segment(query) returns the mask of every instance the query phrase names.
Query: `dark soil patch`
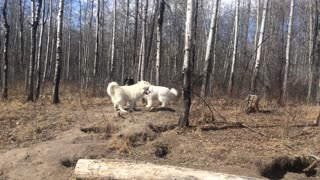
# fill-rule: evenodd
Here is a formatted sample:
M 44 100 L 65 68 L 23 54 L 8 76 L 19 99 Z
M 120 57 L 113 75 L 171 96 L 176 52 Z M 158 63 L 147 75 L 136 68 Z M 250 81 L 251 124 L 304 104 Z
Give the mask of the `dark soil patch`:
M 262 165 L 259 169 L 260 174 L 265 177 L 272 179 L 280 179 L 284 177 L 287 172 L 300 173 L 300 174 L 304 173 L 307 177 L 313 176 L 317 174 L 317 170 L 311 165 L 316 161 L 317 161 L 315 158 L 302 156 L 291 157 L 287 156 L 282 156 L 274 159 L 268 164 Z
M 65 167 L 70 168 L 75 167 L 78 160 L 82 158 L 76 156 L 72 156 L 70 157 L 66 157 L 60 160 L 61 165 L 63 165 Z
M 155 145 L 155 149 L 154 153 L 156 157 L 160 158 L 164 158 L 169 152 L 168 146 L 169 145 L 165 144 L 160 143 L 160 144 Z
M 155 125 L 150 123 L 149 125 L 148 123 L 148 126 L 153 132 L 158 133 L 166 132 L 167 131 L 172 130 L 178 126 L 175 124 L 169 124 L 159 125 Z

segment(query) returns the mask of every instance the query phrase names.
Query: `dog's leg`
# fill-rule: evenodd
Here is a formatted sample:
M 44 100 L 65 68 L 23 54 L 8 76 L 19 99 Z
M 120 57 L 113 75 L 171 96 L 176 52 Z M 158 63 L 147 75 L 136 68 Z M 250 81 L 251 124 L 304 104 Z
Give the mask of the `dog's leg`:
M 129 102 L 131 103 L 130 104 L 129 111 L 132 112 L 135 110 L 136 106 L 136 102 L 137 101 L 133 100 Z
M 147 99 L 147 105 L 144 107 L 150 108 L 152 105 L 152 99 L 153 98 L 149 97 Z
M 127 111 L 120 105 L 118 106 L 121 112 L 129 112 Z
M 159 99 L 162 104 L 162 105 L 160 106 L 165 107 L 168 105 L 168 99 L 166 98 L 159 98 Z

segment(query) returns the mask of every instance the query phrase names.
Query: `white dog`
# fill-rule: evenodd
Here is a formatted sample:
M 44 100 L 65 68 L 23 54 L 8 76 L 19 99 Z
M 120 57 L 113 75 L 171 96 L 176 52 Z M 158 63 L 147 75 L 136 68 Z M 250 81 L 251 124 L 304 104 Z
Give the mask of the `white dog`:
M 163 104 L 160 106 L 165 107 L 169 104 L 169 102 L 175 99 L 178 95 L 178 93 L 176 89 L 172 88 L 170 89 L 166 87 L 161 86 L 157 86 L 151 85 L 149 87 L 150 93 L 147 95 L 145 95 L 146 100 L 147 98 L 147 103 L 146 107 L 149 108 L 152 106 L 152 103 L 154 99 L 157 99 Z
M 131 110 L 132 112 L 135 107 L 137 101 L 142 98 L 145 94 L 149 94 L 150 93 L 149 88 L 150 84 L 148 82 L 142 81 L 130 86 L 119 86 L 118 83 L 114 82 L 109 83 L 107 88 L 107 92 L 109 96 L 110 96 L 116 110 L 119 108 L 121 112 L 128 112 L 123 108 L 127 105 L 128 101 L 130 106 L 129 108 L 130 112 Z

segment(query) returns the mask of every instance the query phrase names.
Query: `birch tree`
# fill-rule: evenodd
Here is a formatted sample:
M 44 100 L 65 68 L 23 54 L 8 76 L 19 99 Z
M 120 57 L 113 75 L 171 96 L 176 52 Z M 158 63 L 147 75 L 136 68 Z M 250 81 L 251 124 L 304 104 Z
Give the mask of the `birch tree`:
M 3 99 L 7 99 L 8 97 L 8 51 L 9 43 L 10 27 L 8 22 L 7 11 L 8 10 L 7 5 L 7 0 L 4 0 L 3 5 L 2 13 L 3 17 L 4 33 L 4 39 L 5 37 L 4 43 L 3 54 L 4 56 L 3 61 L 4 59 L 3 66 L 3 73 L 2 90 L 2 97 Z
M 232 93 L 233 88 L 234 84 L 234 75 L 235 65 L 237 58 L 238 42 L 238 38 L 239 20 L 239 12 L 240 0 L 237 0 L 236 3 L 236 12 L 234 24 L 234 31 L 233 48 L 232 60 L 231 67 L 229 80 L 228 87 L 228 94 L 231 95 Z
M 94 78 L 94 82 L 96 82 L 98 65 L 99 61 L 99 37 L 100 19 L 100 0 L 97 0 L 96 15 L 96 30 L 95 34 L 96 38 L 95 45 L 95 50 L 94 65 L 93 74 Z M 113 49 L 112 50 L 112 60 L 114 63 L 114 42 L 115 44 L 114 40 L 115 36 L 113 36 L 112 45 Z M 114 0 L 114 7 L 115 5 L 116 0 Z M 114 8 L 114 12 L 116 9 L 117 8 Z M 115 12 L 114 13 L 115 15 Z M 115 19 L 114 20 L 115 22 Z M 115 24 L 114 25 L 115 27 Z
M 45 24 L 45 6 L 46 2 L 47 1 L 43 0 L 44 2 L 43 9 L 42 7 L 41 23 L 41 27 L 40 32 L 38 45 L 37 65 L 36 69 L 37 69 L 36 89 L 36 91 L 35 98 L 38 99 L 40 95 L 41 77 L 42 71 L 41 67 L 42 57 L 41 59 L 42 54 L 43 40 Z
M 178 123 L 179 127 L 188 127 L 189 125 L 189 117 L 191 101 L 191 76 L 192 72 L 191 65 L 191 52 L 193 44 L 193 31 L 192 20 L 193 16 L 194 0 L 188 0 L 187 3 L 186 23 L 185 26 L 185 39 L 184 56 L 183 67 L 182 71 L 183 77 L 183 91 L 182 95 L 183 105 L 183 113 L 179 119 Z
M 310 0 L 309 3 L 309 45 L 308 64 L 308 85 L 307 102 L 310 103 L 312 98 L 312 94 L 314 77 L 314 69 L 315 71 L 314 62 L 314 52 L 316 40 L 317 28 L 316 23 L 317 25 L 317 8 L 315 11 L 313 5 L 313 1 Z M 317 4 L 317 0 L 315 1 Z
M 291 0 L 290 12 L 289 17 L 288 30 L 287 35 L 286 52 L 286 59 L 284 75 L 283 86 L 282 85 L 281 103 L 285 103 L 287 99 L 287 88 L 289 72 L 290 64 L 290 53 L 291 41 L 292 23 L 293 16 L 294 4 L 295 4 L 294 0 Z
M 141 43 L 139 56 L 138 71 L 137 76 L 137 80 L 144 80 L 145 76 L 145 72 L 146 54 L 146 38 L 147 24 L 147 20 L 148 4 L 148 0 L 145 0 L 144 7 L 143 15 L 142 33 Z
M 165 8 L 164 0 L 161 0 L 159 6 L 159 12 L 157 22 L 157 48 L 156 65 L 156 85 L 159 86 L 161 84 L 160 77 L 162 57 L 162 34 L 163 16 Z
M 57 35 L 56 54 L 56 62 L 54 78 L 53 90 L 52 99 L 52 103 L 56 104 L 60 102 L 59 97 L 59 88 L 61 72 L 61 67 L 62 51 L 61 46 L 62 48 L 62 35 L 63 19 L 64 1 L 65 0 L 60 0 L 59 3 L 59 10 L 57 22 L 58 26 L 57 27 Z
M 49 59 L 50 43 L 54 43 L 51 41 L 52 31 L 52 23 L 53 9 L 52 0 L 49 0 L 48 10 L 49 12 L 49 17 L 47 29 L 47 39 L 45 60 L 44 64 L 44 68 L 42 82 L 42 91 L 44 91 L 45 83 L 47 76 L 48 63 Z M 53 53 L 52 51 L 51 53 Z
M 113 79 L 114 68 L 115 58 L 116 58 L 115 55 L 115 46 L 116 30 L 116 26 L 117 22 L 116 15 L 116 0 L 113 0 L 113 28 L 111 49 L 111 62 L 110 73 L 111 73 L 109 77 L 111 79 Z
M 126 11 L 125 22 L 123 34 L 123 46 L 122 57 L 121 74 L 121 81 L 124 82 L 125 74 L 124 76 L 125 70 L 125 66 L 127 62 L 126 61 L 127 55 L 126 57 L 127 49 L 127 39 L 128 31 L 129 17 L 130 13 L 129 15 L 130 1 L 128 0 L 126 0 Z
M 201 96 L 204 97 L 207 95 L 208 83 L 208 81 L 210 77 L 212 62 L 212 57 L 211 53 L 213 48 L 216 36 L 216 32 L 217 20 L 219 5 L 219 0 L 215 0 L 212 12 L 211 22 L 209 34 L 207 41 L 207 45 L 206 50 L 204 65 L 204 70 L 203 68 L 204 76 L 202 81 L 201 92 Z
M 257 91 L 257 83 L 258 75 L 260 67 L 261 54 L 262 50 L 262 45 L 264 34 L 265 25 L 267 12 L 268 4 L 268 0 L 264 0 L 264 4 L 263 9 L 262 18 L 259 35 L 259 40 L 257 46 L 257 50 L 255 64 L 252 77 L 250 91 L 252 93 L 256 93 Z
M 37 0 L 37 5 L 36 10 L 35 8 L 35 2 L 36 0 L 31 0 L 31 11 L 32 15 L 31 30 L 31 53 L 28 78 L 28 83 L 27 101 L 33 101 L 34 99 L 34 70 L 36 55 L 36 43 L 37 31 L 39 23 L 40 13 L 42 5 L 42 0 Z

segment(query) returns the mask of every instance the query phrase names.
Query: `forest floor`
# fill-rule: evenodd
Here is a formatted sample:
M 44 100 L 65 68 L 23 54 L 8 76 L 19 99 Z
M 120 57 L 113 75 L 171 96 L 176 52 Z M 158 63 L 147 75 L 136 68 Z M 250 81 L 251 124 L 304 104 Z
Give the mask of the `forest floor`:
M 320 156 L 320 127 L 310 126 L 319 114 L 319 106 L 291 105 L 281 108 L 272 103 L 261 102 L 261 109 L 271 111 L 267 113 L 255 113 L 248 115 L 243 113 L 240 100 L 222 99 L 207 100 L 215 109 L 213 113 L 216 121 L 212 121 L 210 112 L 199 100 L 193 101 L 190 119 L 191 128 L 181 130 L 176 127 L 181 111 L 180 101 L 175 102 L 171 107 L 177 111 L 173 112 L 167 111 L 150 112 L 139 103 L 139 111 L 118 115 L 116 114 L 108 97 L 100 98 L 80 98 L 75 95 L 70 97 L 62 95 L 60 104 L 54 105 L 50 103 L 49 97 L 43 98 L 35 103 L 24 103 L 22 98 L 14 97 L 9 101 L 0 103 L 0 179 L 76 179 L 73 173 L 76 161 L 80 158 L 88 158 L 92 159 L 103 158 L 133 160 L 193 168 L 253 177 L 262 178 L 259 170 L 263 168 L 275 158 L 283 156 L 310 155 Z M 305 179 L 307 175 L 290 172 L 284 175 L 284 179 Z M 154 150 L 162 147 L 169 152 L 163 157 L 157 157 Z M 253 129 L 223 123 L 223 121 L 243 123 Z M 319 176 L 315 176 L 310 179 L 319 179 Z

